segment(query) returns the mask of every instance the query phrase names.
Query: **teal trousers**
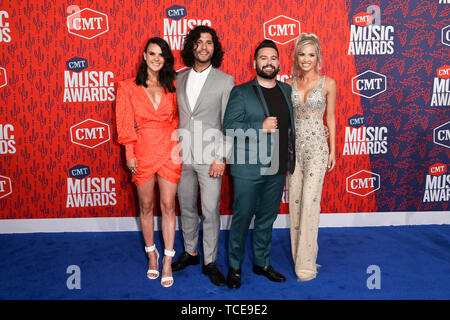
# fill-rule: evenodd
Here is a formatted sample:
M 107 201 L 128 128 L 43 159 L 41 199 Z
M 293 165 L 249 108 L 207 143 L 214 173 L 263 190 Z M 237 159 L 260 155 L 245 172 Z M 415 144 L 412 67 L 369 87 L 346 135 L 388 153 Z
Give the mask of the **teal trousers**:
M 230 228 L 228 248 L 229 267 L 235 269 L 240 269 L 245 255 L 245 245 L 249 229 L 253 215 L 255 215 L 253 235 L 253 242 L 254 264 L 262 267 L 270 265 L 270 252 L 272 237 L 272 228 L 278 214 L 286 178 L 286 174 L 277 174 L 258 177 L 256 180 L 243 179 L 233 176 L 234 198 L 232 222 Z

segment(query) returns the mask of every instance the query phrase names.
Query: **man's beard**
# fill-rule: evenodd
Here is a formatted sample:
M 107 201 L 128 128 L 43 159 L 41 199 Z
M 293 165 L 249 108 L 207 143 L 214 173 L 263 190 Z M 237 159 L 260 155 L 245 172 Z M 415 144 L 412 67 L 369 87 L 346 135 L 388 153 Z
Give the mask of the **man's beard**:
M 203 64 L 208 63 L 212 61 L 212 55 L 207 57 L 205 58 L 207 59 L 201 60 L 200 57 L 196 56 L 194 56 L 194 60 L 198 62 Z
M 280 67 L 276 68 L 272 65 L 268 65 L 268 66 L 265 66 L 262 68 L 260 69 L 257 65 L 256 69 L 256 73 L 261 77 L 265 79 L 274 79 L 280 70 Z M 272 73 L 268 74 L 263 71 L 263 69 L 264 67 L 268 67 L 269 66 L 271 66 L 275 69 L 274 70 Z
M 202 60 L 202 59 L 198 53 L 194 53 L 194 59 L 195 61 L 203 64 L 211 62 L 213 57 L 213 54 L 209 54 L 207 57 L 203 57 L 204 60 Z

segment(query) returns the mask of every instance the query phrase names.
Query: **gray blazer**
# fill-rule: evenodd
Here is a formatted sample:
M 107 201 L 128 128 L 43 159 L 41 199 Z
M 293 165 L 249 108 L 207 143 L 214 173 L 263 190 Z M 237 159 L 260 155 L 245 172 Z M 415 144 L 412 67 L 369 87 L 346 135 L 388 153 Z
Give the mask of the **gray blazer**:
M 186 92 L 186 86 L 189 73 L 191 69 L 186 70 L 179 73 L 176 78 L 177 90 L 177 98 L 179 117 L 179 126 L 177 131 L 181 156 L 184 164 L 211 164 L 216 158 L 221 159 L 225 158 L 229 160 L 232 150 L 232 145 L 233 141 L 226 138 L 222 132 L 222 124 L 229 96 L 231 91 L 234 86 L 234 77 L 212 67 L 195 105 L 192 112 Z

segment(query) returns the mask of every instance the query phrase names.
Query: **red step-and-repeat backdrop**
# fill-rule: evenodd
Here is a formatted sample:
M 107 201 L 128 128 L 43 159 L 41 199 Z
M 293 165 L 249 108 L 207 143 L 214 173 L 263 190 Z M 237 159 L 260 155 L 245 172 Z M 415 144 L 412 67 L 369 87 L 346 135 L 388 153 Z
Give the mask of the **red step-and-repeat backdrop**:
M 450 62 L 450 6 L 446 0 L 410 1 L 401 0 L 275 1 L 201 0 L 193 1 L 115 0 L 93 1 L 2 1 L 0 9 L 0 219 L 99 217 L 132 217 L 137 215 L 136 192 L 125 166 L 124 150 L 117 142 L 115 107 L 117 81 L 134 76 L 148 37 L 159 36 L 166 39 L 177 57 L 176 70 L 185 68 L 178 56 L 186 33 L 194 26 L 202 24 L 215 28 L 226 52 L 221 70 L 234 76 L 237 85 L 253 78 L 252 55 L 257 44 L 266 37 L 278 43 L 282 67 L 278 79 L 283 81 L 290 76 L 295 38 L 302 32 L 312 32 L 318 35 L 323 47 L 323 73 L 336 79 L 338 88 L 336 112 L 337 122 L 337 167 L 326 176 L 322 200 L 322 213 L 390 212 L 403 211 L 447 211 L 450 198 L 449 154 L 450 150 Z M 227 174 L 222 182 L 221 215 L 232 215 L 231 179 Z M 286 189 L 279 214 L 288 214 Z

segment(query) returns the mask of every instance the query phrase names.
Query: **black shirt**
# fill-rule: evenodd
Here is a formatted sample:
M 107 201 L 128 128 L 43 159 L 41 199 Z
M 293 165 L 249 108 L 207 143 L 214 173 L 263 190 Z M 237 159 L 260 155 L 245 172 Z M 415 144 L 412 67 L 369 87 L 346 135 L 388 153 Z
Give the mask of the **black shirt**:
M 279 155 L 279 167 L 278 174 L 284 174 L 287 172 L 288 152 L 288 134 L 290 126 L 290 116 L 289 107 L 286 101 L 283 93 L 277 84 L 274 88 L 266 88 L 261 86 L 262 91 L 268 107 L 269 111 L 269 116 L 276 117 L 279 131 L 279 145 L 272 146 L 275 153 L 278 147 Z

